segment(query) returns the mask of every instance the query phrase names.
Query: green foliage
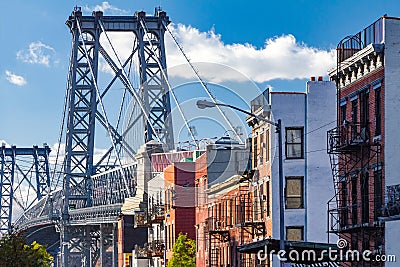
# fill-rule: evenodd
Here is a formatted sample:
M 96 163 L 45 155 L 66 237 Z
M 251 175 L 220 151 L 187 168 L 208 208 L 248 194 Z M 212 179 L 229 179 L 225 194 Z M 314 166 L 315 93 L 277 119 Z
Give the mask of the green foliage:
M 180 233 L 173 247 L 173 253 L 172 257 L 168 262 L 167 267 L 195 267 L 196 265 L 196 246 L 195 241 L 189 238 L 186 237 L 188 236 L 181 233 Z
M 9 266 L 18 267 L 46 267 L 50 266 L 51 262 L 53 261 L 53 257 L 46 251 L 46 248 L 35 241 L 30 245 L 26 245 L 26 240 L 23 236 L 13 232 L 5 235 L 0 239 L 0 267 L 11 267 Z

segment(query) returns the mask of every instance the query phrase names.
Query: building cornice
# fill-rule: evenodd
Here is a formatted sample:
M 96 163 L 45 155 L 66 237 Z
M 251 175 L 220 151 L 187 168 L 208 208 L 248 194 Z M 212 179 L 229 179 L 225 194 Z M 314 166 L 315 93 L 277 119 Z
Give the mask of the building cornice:
M 356 53 L 351 57 L 339 63 L 337 67 L 329 71 L 329 75 L 331 79 L 335 81 L 338 80 L 338 87 L 343 88 L 355 82 L 369 74 L 375 71 L 384 67 L 384 60 L 383 56 L 384 48 L 384 44 L 371 44 Z
M 240 175 L 235 175 L 230 178 L 220 183 L 218 183 L 205 190 L 206 193 L 210 195 L 218 193 L 221 193 L 221 191 L 228 192 L 240 187 L 240 186 L 247 185 L 247 183 L 240 182 L 240 181 L 243 177 Z

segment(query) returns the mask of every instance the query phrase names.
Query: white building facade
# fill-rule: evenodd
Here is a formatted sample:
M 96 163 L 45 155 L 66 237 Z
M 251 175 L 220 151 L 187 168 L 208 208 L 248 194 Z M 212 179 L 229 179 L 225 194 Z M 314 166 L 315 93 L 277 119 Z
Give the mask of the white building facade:
M 336 92 L 335 83 L 328 81 L 308 81 L 305 92 L 270 92 L 271 110 L 270 118 L 275 121 L 281 118 L 282 124 L 284 193 L 284 208 L 285 240 L 291 240 L 322 243 L 336 243 L 337 237 L 327 234 L 327 203 L 334 194 L 332 175 L 329 158 L 326 152 L 326 133 L 336 122 Z M 272 216 L 272 238 L 280 239 L 279 193 L 279 164 L 277 146 L 277 135 L 271 131 L 271 156 Z M 273 266 L 279 266 L 279 260 L 273 260 Z

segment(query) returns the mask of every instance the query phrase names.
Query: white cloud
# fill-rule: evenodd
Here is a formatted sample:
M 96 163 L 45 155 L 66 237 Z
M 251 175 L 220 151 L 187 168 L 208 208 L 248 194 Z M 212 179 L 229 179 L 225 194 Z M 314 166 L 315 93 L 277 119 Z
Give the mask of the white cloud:
M 274 79 L 286 79 L 307 78 L 311 76 L 321 75 L 325 75 L 330 68 L 333 67 L 335 60 L 335 54 L 334 50 L 327 51 L 307 46 L 306 44 L 297 42 L 293 35 L 284 35 L 265 40 L 265 45 L 261 48 L 257 48 L 248 43 L 242 44 L 224 44 L 220 35 L 211 30 L 207 32 L 201 32 L 197 29 L 190 26 L 179 24 L 177 26 L 169 28 L 182 46 L 192 62 L 209 62 L 222 64 L 238 70 L 257 82 L 265 82 Z M 167 36 L 166 43 L 168 66 L 170 67 L 181 64 L 186 64 L 185 59 L 177 49 L 171 37 Z M 215 73 L 211 68 L 210 71 L 202 70 L 200 74 L 206 78 L 215 77 Z M 222 79 L 234 80 L 241 77 L 229 76 Z M 187 72 L 182 72 L 182 75 L 188 75 Z M 225 73 L 219 73 L 223 76 Z
M 39 41 L 35 42 L 32 42 L 27 50 L 21 50 L 17 52 L 17 59 L 27 63 L 34 64 L 41 64 L 46 66 L 50 66 L 51 63 L 57 63 L 54 59 L 55 52 L 54 48 Z
M 312 76 L 326 75 L 327 71 L 335 65 L 335 50 L 325 50 L 312 47 L 297 41 L 295 37 L 290 34 L 266 39 L 264 46 L 262 48 L 258 48 L 248 43 L 242 44 L 225 44 L 222 40 L 221 35 L 217 34 L 212 30 L 204 33 L 193 27 L 180 24 L 169 26 L 172 32 L 190 59 L 192 63 L 200 62 L 211 63 L 215 63 L 228 66 L 225 71 L 220 67 L 217 69 L 211 65 L 199 69 L 200 76 L 207 81 L 217 82 L 226 81 L 244 81 L 247 77 L 257 82 L 267 82 L 274 79 L 303 79 Z M 186 61 L 167 31 L 165 40 L 166 42 L 167 64 L 169 69 L 182 64 L 188 65 Z M 127 55 L 132 50 L 132 45 L 128 44 L 126 36 L 109 34 L 114 46 L 118 46 L 118 54 Z M 195 77 L 192 71 L 188 71 L 187 67 L 179 71 L 174 70 L 171 76 L 176 76 L 191 80 Z M 102 65 L 106 62 L 102 62 L 100 69 L 102 72 L 112 73 L 109 67 Z M 108 44 L 103 43 L 108 49 Z M 240 72 L 245 75 L 237 75 Z M 233 68 L 238 72 L 232 71 Z
M 24 77 L 17 75 L 13 73 L 8 70 L 5 71 L 6 77 L 6 78 L 9 82 L 18 86 L 22 86 L 26 84 L 27 83 Z
M 130 13 L 130 11 L 121 9 L 111 5 L 107 1 L 103 1 L 101 5 L 98 5 L 90 7 L 88 5 L 84 6 L 83 10 L 86 12 L 99 11 L 101 11 L 110 14 L 116 15 L 117 14 L 121 14 L 119 15 Z

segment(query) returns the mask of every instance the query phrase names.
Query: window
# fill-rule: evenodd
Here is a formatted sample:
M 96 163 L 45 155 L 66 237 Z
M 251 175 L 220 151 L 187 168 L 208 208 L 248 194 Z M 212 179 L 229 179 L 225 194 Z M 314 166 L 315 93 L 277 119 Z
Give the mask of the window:
M 200 229 L 199 225 L 197 225 L 195 226 L 196 232 L 196 251 L 199 252 L 200 248 L 200 233 L 201 229 Z
M 266 193 L 267 205 L 266 203 L 267 207 L 267 216 L 270 217 L 270 197 L 271 199 L 270 192 L 270 181 L 267 181 L 266 184 Z
M 362 127 L 366 127 L 368 125 L 369 121 L 369 93 L 364 91 L 360 95 L 360 122 L 362 126 Z
M 358 196 L 357 181 L 357 175 L 354 175 L 352 178 L 351 182 L 352 184 L 352 205 L 352 224 L 355 225 L 358 223 L 358 217 L 357 200 Z
M 260 138 L 259 143 L 260 141 L 260 153 L 259 162 L 262 166 L 264 160 L 264 156 L 265 152 L 264 154 L 265 147 L 264 149 L 265 145 L 264 134 L 263 129 L 262 132 L 260 134 Z
M 369 179 L 369 175 L 367 172 L 361 174 L 361 197 L 362 219 L 362 223 L 368 223 L 369 221 Z
M 289 209 L 298 209 L 303 208 L 303 177 L 286 177 L 286 208 Z
M 358 243 L 357 236 L 353 235 L 352 234 L 351 241 L 351 250 L 358 250 Z
M 228 213 L 228 200 L 226 200 L 225 202 L 224 200 L 225 215 L 225 226 L 229 225 L 228 218 L 229 218 Z
M 294 159 L 303 158 L 303 128 L 286 128 L 286 158 L 289 159 Z
M 168 238 L 169 236 L 168 241 L 168 249 L 171 250 L 172 250 L 172 236 L 171 229 L 171 225 L 168 225 Z
M 200 206 L 200 198 L 199 185 L 197 181 L 196 180 L 195 187 L 195 204 L 196 206 Z
M 287 227 L 286 228 L 286 239 L 289 241 L 303 241 L 304 239 L 304 226 L 289 226 Z
M 353 140 L 357 138 L 357 129 L 356 125 L 358 124 L 358 104 L 357 99 L 353 101 L 352 102 L 352 121 L 353 125 L 352 130 L 352 138 Z
M 266 131 L 265 143 L 264 147 L 265 153 L 265 160 L 267 161 L 271 160 L 269 159 L 270 151 L 270 145 L 269 141 L 270 137 L 270 132 L 268 128 Z
M 218 219 L 216 220 L 221 221 L 222 221 L 222 203 L 218 203 L 217 207 L 216 205 L 217 211 L 217 217 Z
M 380 212 L 383 204 L 382 197 L 382 171 L 380 170 L 374 172 L 374 216 L 374 220 L 377 221 L 379 216 L 380 216 Z
M 170 189 L 167 189 L 165 192 L 166 205 L 166 209 L 169 210 L 171 208 L 170 201 Z
M 260 204 L 260 211 L 261 211 L 260 215 L 260 219 L 263 219 L 264 217 L 265 206 L 265 202 L 264 187 L 265 184 L 264 183 L 260 185 L 260 198 L 259 196 Z
M 258 157 L 257 159 L 258 150 L 257 152 L 258 148 L 257 143 L 258 139 L 257 141 L 257 136 L 254 136 L 253 141 L 253 168 L 256 168 L 257 166 Z
M 172 238 L 172 243 L 171 250 L 172 250 L 175 243 L 175 228 L 173 223 L 172 222 L 171 229 L 172 229 L 171 232 L 172 232 L 171 235 L 172 233 L 171 240 Z
M 381 135 L 381 128 L 382 124 L 381 119 L 381 89 L 379 86 L 379 88 L 375 90 L 375 136 L 377 136 Z
M 254 192 L 253 211 L 253 218 L 255 218 L 256 222 L 258 219 L 258 213 L 259 209 L 258 205 L 260 201 L 261 196 L 258 193 L 258 184 L 252 188 L 254 189 L 253 193 Z
M 345 104 L 341 106 L 340 109 L 340 119 L 341 119 L 340 123 L 344 123 L 345 120 L 346 122 L 346 104 Z
M 342 181 L 340 182 L 341 184 L 341 212 L 339 216 L 340 216 L 340 226 L 343 227 L 347 226 L 348 222 L 348 218 L 347 205 L 348 192 L 347 181 Z
M 237 196 L 235 199 L 235 223 L 238 224 L 241 222 L 240 219 L 240 204 L 239 199 Z
M 233 203 L 233 199 L 230 199 L 229 202 L 229 224 L 227 225 L 232 225 L 233 223 L 233 207 L 234 207 Z

